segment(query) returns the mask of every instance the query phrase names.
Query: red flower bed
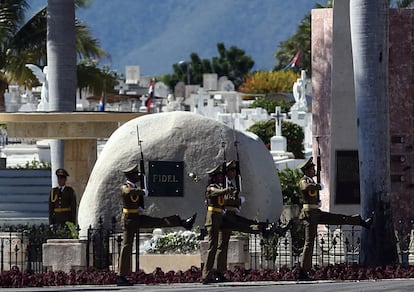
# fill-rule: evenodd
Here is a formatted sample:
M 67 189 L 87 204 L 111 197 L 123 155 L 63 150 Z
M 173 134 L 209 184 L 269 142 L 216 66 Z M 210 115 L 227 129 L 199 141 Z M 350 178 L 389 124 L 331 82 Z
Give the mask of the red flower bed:
M 79 285 L 110 285 L 116 283 L 116 274 L 111 271 L 72 271 L 68 273 L 60 271 L 55 272 L 51 271 L 43 273 L 21 272 L 17 267 L 13 267 L 10 271 L 5 271 L 0 274 L 0 287 L 7 288 L 35 287 L 52 286 Z M 368 280 L 402 278 L 414 278 L 414 266 L 405 267 L 397 266 L 391 266 L 371 268 L 360 267 L 356 265 L 339 264 L 323 267 L 317 267 L 310 272 L 310 276 L 315 280 Z M 201 278 L 201 272 L 200 268 L 194 266 L 185 271 L 171 271 L 165 272 L 158 268 L 151 273 L 145 273 L 142 271 L 130 274 L 128 278 L 133 284 L 145 284 L 150 285 L 176 283 L 187 283 L 200 282 Z M 294 281 L 298 279 L 299 275 L 299 269 L 282 268 L 278 271 L 269 269 L 261 270 L 246 269 L 237 267 L 232 271 L 225 271 L 224 276 L 231 281 L 237 282 L 260 281 Z

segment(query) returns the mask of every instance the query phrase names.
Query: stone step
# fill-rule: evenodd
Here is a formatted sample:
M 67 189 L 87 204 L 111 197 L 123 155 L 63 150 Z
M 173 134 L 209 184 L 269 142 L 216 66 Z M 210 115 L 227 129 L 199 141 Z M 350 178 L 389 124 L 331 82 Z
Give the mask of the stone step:
M 0 203 L 0 210 L 5 210 L 0 212 L 1 215 L 3 211 L 4 212 L 25 212 L 29 213 L 34 212 L 46 212 L 47 215 L 48 213 L 48 203 L 47 201 L 45 202 L 40 202 L 20 203 L 10 202 L 4 203 Z
M 48 224 L 48 202 L 51 186 L 51 171 L 48 169 L 1 169 L 0 174 L 0 224 L 6 224 L 10 225 L 19 224 Z

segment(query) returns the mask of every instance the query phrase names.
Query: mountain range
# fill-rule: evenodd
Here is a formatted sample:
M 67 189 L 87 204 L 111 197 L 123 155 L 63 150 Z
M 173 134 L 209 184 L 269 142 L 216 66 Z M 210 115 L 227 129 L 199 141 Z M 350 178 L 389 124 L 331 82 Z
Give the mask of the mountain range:
M 279 44 L 294 34 L 300 22 L 317 3 L 326 4 L 322 1 L 309 0 L 158 0 L 92 0 L 90 7 L 78 9 L 75 16 L 89 26 L 94 37 L 98 39 L 102 48 L 110 54 L 110 59 L 103 61 L 103 65 L 108 65 L 112 69 L 124 74 L 126 65 L 139 65 L 142 75 L 153 76 L 172 73 L 172 65 L 180 61 L 188 61 L 191 53 L 196 52 L 201 59 L 218 56 L 217 43 L 222 42 L 227 47 L 236 46 L 241 49 L 256 62 L 253 70 L 270 70 L 277 64 L 274 54 Z M 33 13 L 43 6 L 47 4 L 47 0 L 28 0 L 31 7 L 29 11 Z

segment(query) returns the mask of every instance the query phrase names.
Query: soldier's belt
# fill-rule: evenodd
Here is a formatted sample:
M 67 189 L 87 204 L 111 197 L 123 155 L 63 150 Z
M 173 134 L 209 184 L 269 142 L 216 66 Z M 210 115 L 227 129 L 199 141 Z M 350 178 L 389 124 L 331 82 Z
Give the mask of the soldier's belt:
M 56 213 L 62 212 L 66 212 L 71 211 L 71 208 L 54 208 L 54 212 L 58 212 Z
M 319 209 L 319 205 L 317 204 L 303 204 L 303 209 Z
M 208 206 L 208 211 L 216 212 L 219 213 L 223 213 L 223 209 L 221 208 L 214 207 L 212 206 Z
M 123 212 L 124 214 L 133 213 L 139 213 L 139 209 L 131 209 L 123 208 Z

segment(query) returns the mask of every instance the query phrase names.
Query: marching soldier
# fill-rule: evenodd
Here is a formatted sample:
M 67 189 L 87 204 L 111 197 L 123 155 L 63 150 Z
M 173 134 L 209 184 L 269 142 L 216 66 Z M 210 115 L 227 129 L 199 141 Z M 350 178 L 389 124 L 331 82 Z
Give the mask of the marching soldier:
M 122 171 L 128 180 L 121 186 L 121 193 L 123 206 L 122 213 L 122 222 L 123 236 L 122 240 L 119 264 L 120 270 L 117 280 L 117 284 L 120 286 L 126 286 L 133 285 L 125 278 L 131 271 L 131 260 L 132 248 L 134 236 L 138 229 L 139 228 L 177 227 L 182 227 L 187 230 L 191 230 L 196 218 L 196 214 L 195 214 L 187 219 L 182 219 L 177 215 L 159 218 L 157 217 L 153 217 L 142 214 L 144 203 L 143 205 L 144 196 L 148 195 L 148 190 L 139 188 L 137 184 L 140 180 L 141 173 L 139 172 L 138 165 L 135 165 Z
M 67 178 L 69 175 L 65 169 L 61 168 L 56 170 L 56 174 L 58 179 L 58 186 L 53 188 L 50 193 L 49 204 L 49 225 L 60 225 L 64 226 L 66 222 L 71 222 L 76 225 L 76 196 L 73 188 L 66 185 Z
M 236 214 L 236 210 L 241 204 L 241 199 L 236 195 L 237 191 L 232 185 L 224 186 L 225 175 L 222 164 L 206 172 L 209 174 L 209 181 L 206 190 L 207 211 L 205 225 L 207 229 L 209 245 L 207 258 L 202 271 L 202 283 L 205 284 L 216 282 L 227 281 L 221 273 L 227 269 L 227 255 L 228 243 L 231 231 L 235 230 L 243 232 L 257 234 L 261 233 L 266 237 L 276 231 L 272 225 L 266 223 L 253 221 L 242 217 Z M 215 260 L 217 260 L 217 277 L 213 277 L 212 270 Z
M 300 278 L 305 280 L 310 279 L 307 273 L 312 268 L 312 257 L 315 239 L 317 232 L 317 224 L 342 225 L 358 225 L 366 228 L 370 228 L 373 218 L 368 218 L 364 221 L 359 214 L 351 216 L 326 212 L 319 210 L 319 192 L 324 186 L 315 182 L 313 178 L 315 175 L 315 165 L 312 157 L 310 157 L 299 166 L 304 175 L 300 180 L 300 187 L 304 201 L 303 208 L 298 218 L 303 221 L 305 226 L 305 240 L 302 257 Z
M 239 215 L 238 214 L 242 205 L 245 200 L 245 198 L 239 194 L 239 190 L 235 189 L 233 192 L 224 196 L 224 206 L 225 212 L 223 218 L 223 222 L 221 226 L 221 230 L 219 233 L 218 246 L 216 258 L 218 277 L 218 281 L 228 281 L 223 275 L 223 271 L 227 270 L 227 262 L 228 246 L 232 230 L 253 234 L 258 234 L 262 232 L 264 238 L 268 238 L 271 234 L 276 233 L 283 236 L 290 227 L 291 222 L 282 227 L 275 223 L 269 224 L 265 222 L 258 222 Z M 234 187 L 233 182 L 236 178 L 237 174 L 236 167 L 236 161 L 232 160 L 226 164 L 226 176 L 229 182 L 229 186 Z

